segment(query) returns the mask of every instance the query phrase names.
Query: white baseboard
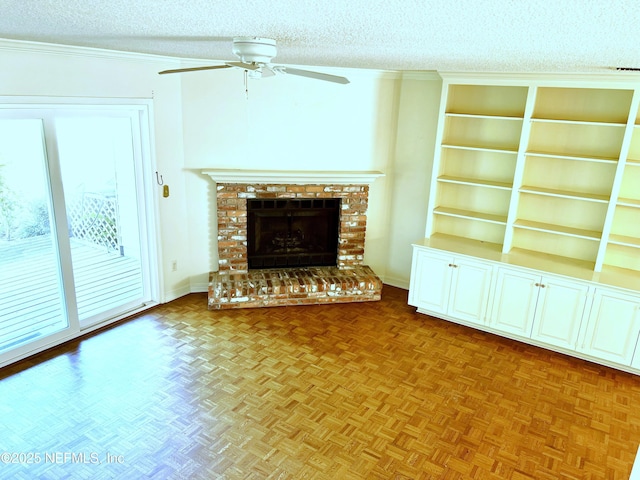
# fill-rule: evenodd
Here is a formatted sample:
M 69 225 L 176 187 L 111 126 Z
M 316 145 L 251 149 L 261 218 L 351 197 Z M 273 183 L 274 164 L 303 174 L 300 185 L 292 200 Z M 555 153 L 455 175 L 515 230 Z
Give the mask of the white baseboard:
M 409 280 L 402 278 L 390 276 L 385 276 L 380 280 L 385 284 L 395 287 L 407 290 L 409 289 Z
M 167 303 L 177 299 L 192 292 L 189 285 L 185 286 L 177 289 L 166 291 L 164 292 L 163 299 L 162 303 Z
M 190 293 L 208 293 L 209 284 L 200 282 L 201 283 L 192 283 L 190 287 Z

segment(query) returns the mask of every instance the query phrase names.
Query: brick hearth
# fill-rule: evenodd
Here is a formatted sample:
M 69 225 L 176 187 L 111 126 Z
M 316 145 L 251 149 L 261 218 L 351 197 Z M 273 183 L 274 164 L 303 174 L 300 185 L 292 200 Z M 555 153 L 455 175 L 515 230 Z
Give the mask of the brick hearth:
M 243 307 L 247 308 L 292 305 L 301 305 L 371 301 L 380 300 L 382 285 L 381 281 L 368 266 L 360 266 L 349 269 L 340 269 L 336 267 L 311 267 L 307 268 L 251 270 L 247 273 L 212 273 L 210 278 L 209 297 L 209 309 L 221 309 Z
M 278 184 L 217 183 L 218 245 L 219 271 L 210 273 L 209 296 L 209 309 L 259 307 L 300 304 L 314 304 L 380 300 L 382 282 L 368 266 L 363 265 L 369 185 L 316 184 L 312 185 Z M 249 270 L 247 255 L 247 201 L 251 198 L 341 198 L 341 207 L 338 246 L 338 263 L 336 267 L 320 267 L 285 269 Z

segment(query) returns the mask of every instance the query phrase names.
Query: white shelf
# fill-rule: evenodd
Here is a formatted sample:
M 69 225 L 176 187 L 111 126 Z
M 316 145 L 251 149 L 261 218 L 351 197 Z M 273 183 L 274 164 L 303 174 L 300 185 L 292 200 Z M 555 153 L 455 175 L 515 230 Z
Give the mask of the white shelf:
M 567 154 L 556 152 L 550 152 L 529 150 L 525 152 L 527 156 L 533 156 L 553 158 L 571 160 L 590 162 L 613 163 L 614 164 L 618 162 L 619 158 L 615 157 L 590 156 L 584 155 Z
M 603 203 L 609 203 L 609 196 L 585 192 L 574 192 L 566 190 L 554 189 L 524 185 L 520 188 L 520 192 L 549 196 L 553 197 L 574 199 L 594 202 Z
M 506 224 L 507 217 L 502 215 L 498 215 L 468 210 L 457 209 L 453 208 L 440 206 L 434 209 L 433 214 L 442 215 L 463 218 L 498 224 L 502 225 Z
M 461 254 L 489 260 L 499 261 L 503 258 L 502 251 L 502 245 L 494 243 L 482 241 L 445 234 L 437 233 L 428 238 L 425 238 L 414 244 L 417 245 L 449 251 L 453 253 Z
M 444 114 L 447 117 L 453 117 L 476 118 L 486 119 L 501 120 L 511 120 L 522 121 L 524 117 L 520 116 L 509 116 L 501 115 L 485 114 L 463 113 L 458 113 L 448 112 Z
M 548 233 L 555 234 L 596 241 L 600 240 L 602 233 L 598 231 L 581 229 L 560 225 L 532 221 L 521 219 L 519 219 L 514 222 L 514 227 Z
M 438 182 L 453 183 L 467 185 L 477 186 L 500 189 L 506 190 L 510 190 L 513 184 L 504 182 L 499 182 L 491 180 L 474 178 L 463 177 L 459 177 L 447 175 L 442 175 L 437 178 Z
M 578 259 L 519 248 L 513 248 L 505 256 L 504 261 L 506 263 L 536 270 L 549 272 L 587 280 L 592 279 L 593 275 L 594 262 L 591 262 Z
M 602 269 L 602 271 L 597 274 L 595 278 L 599 283 L 614 286 L 631 290 L 640 291 L 640 276 L 636 270 L 629 269 L 605 264 Z
M 554 152 L 546 152 L 529 150 L 524 153 L 528 157 L 536 157 L 571 161 L 590 162 L 607 164 L 615 166 L 619 161 L 618 157 L 597 157 L 581 156 L 567 155 Z
M 640 208 L 640 200 L 636 199 L 627 198 L 619 197 L 618 200 L 617 205 L 632 208 Z
M 627 236 L 614 234 L 610 234 L 609 239 L 609 243 L 619 245 L 636 248 L 640 248 L 640 239 L 636 237 Z
M 616 127 L 625 128 L 627 123 L 608 122 L 596 121 L 578 120 L 564 119 L 538 118 L 533 118 L 532 116 L 531 121 L 533 122 L 548 123 L 567 124 L 582 125 L 597 126 Z
M 517 149 L 509 149 L 493 147 L 476 145 L 464 145 L 456 144 L 444 143 L 441 145 L 443 148 L 458 149 L 467 150 L 482 151 L 500 153 L 517 154 Z

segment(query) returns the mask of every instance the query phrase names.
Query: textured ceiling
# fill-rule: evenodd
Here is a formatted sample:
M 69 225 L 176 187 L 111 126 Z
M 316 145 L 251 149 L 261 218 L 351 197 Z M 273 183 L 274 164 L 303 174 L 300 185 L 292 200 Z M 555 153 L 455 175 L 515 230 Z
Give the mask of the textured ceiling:
M 0 38 L 85 46 L 198 59 L 232 60 L 231 40 L 234 35 L 276 38 L 279 49 L 275 63 L 397 70 L 552 72 L 588 72 L 609 70 L 614 66 L 640 67 L 640 0 L 356 0 L 344 1 L 296 0 L 0 0 Z

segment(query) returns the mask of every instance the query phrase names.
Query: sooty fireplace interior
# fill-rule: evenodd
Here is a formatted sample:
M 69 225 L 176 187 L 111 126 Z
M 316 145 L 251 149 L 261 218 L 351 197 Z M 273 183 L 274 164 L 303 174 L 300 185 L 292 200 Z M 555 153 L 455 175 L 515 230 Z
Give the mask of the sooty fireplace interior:
M 341 198 L 328 198 L 324 199 L 247 199 L 247 252 L 249 269 L 289 267 L 320 266 L 336 266 L 340 208 Z

